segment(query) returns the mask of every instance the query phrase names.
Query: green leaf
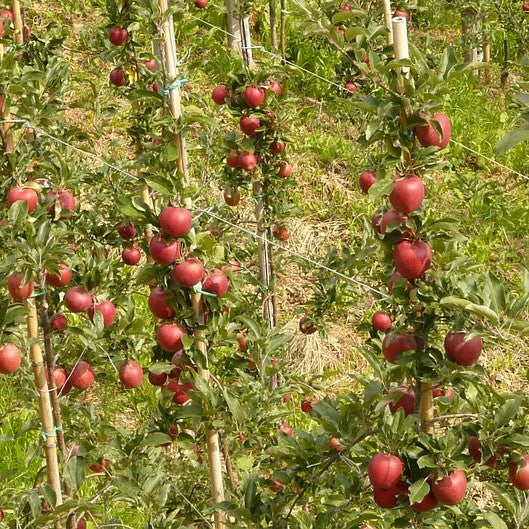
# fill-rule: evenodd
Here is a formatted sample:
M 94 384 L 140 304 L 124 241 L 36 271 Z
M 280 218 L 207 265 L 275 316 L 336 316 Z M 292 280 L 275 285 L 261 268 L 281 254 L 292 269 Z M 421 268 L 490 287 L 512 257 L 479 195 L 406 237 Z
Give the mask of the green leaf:
M 483 513 L 483 517 L 490 523 L 492 528 L 495 529 L 509 529 L 506 523 L 495 513 L 491 511 L 486 511 L 488 512 Z
M 245 504 L 245 508 L 246 508 L 252 511 L 256 506 L 257 502 L 258 504 L 257 487 L 255 476 L 251 476 L 247 481 L 244 499 Z
M 223 394 L 229 409 L 233 416 L 236 422 L 239 424 L 243 423 L 246 419 L 246 414 L 243 408 L 237 398 L 230 394 L 229 390 L 223 387 Z
M 496 414 L 494 419 L 497 425 L 500 426 L 506 425 L 509 422 L 514 418 L 520 408 L 520 406 L 525 399 L 525 395 L 520 395 L 516 397 L 509 400 L 502 406 L 500 408 Z
M 165 445 L 171 443 L 172 441 L 170 436 L 164 433 L 160 432 L 156 432 L 147 435 L 140 443 L 140 449 L 148 447 L 156 447 Z
M 529 447 L 529 435 L 515 434 L 511 435 L 509 439 L 512 443 L 525 447 Z
M 28 215 L 28 205 L 26 201 L 18 200 L 12 204 L 8 212 L 8 217 L 12 228 L 12 232 L 18 231 L 24 222 Z
M 529 140 L 529 123 L 520 127 L 509 132 L 499 141 L 495 147 L 495 152 L 498 156 L 504 154 L 513 148 L 520 143 Z
M 73 457 L 64 465 L 63 470 L 63 476 L 70 488 L 74 491 L 78 490 L 82 485 L 85 478 L 83 465 L 79 463 L 78 457 Z
M 494 324 L 499 324 L 499 317 L 495 311 L 490 308 L 483 305 L 479 305 L 472 303 L 468 303 L 464 309 L 469 312 L 478 316 L 484 318 L 488 320 Z
M 370 186 L 368 193 L 370 198 L 375 201 L 382 197 L 389 196 L 394 185 L 394 181 L 389 178 L 387 179 L 383 179 L 377 180 L 374 185 Z
M 430 487 L 427 481 L 428 477 L 423 479 L 415 482 L 411 485 L 409 489 L 410 493 L 410 503 L 415 504 L 413 503 L 418 503 L 422 501 L 430 491 Z

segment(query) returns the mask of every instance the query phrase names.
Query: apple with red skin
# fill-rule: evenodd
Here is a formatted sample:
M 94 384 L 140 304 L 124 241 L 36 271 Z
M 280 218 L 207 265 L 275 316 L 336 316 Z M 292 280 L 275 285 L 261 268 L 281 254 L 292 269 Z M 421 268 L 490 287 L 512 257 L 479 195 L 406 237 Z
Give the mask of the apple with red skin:
M 289 436 L 289 437 L 293 435 L 293 430 L 291 426 L 285 421 L 283 421 L 280 426 L 280 430 L 284 435 Z
M 285 162 L 283 162 L 279 164 L 278 177 L 283 179 L 287 178 L 291 176 L 293 172 L 293 167 L 289 164 Z
M 253 153 L 246 151 L 244 151 L 239 154 L 238 159 L 238 166 L 245 171 L 249 171 L 254 170 L 257 166 L 259 158 Z
M 445 476 L 440 480 L 433 483 L 431 487 L 433 494 L 440 504 L 453 506 L 459 503 L 465 496 L 467 488 L 467 479 L 465 474 L 461 469 L 457 469 L 451 473 Z
M 242 95 L 243 98 L 248 107 L 253 108 L 258 107 L 263 104 L 265 100 L 266 94 L 265 90 L 257 86 L 248 86 L 244 91 Z
M 119 378 L 121 382 L 126 389 L 133 389 L 138 388 L 141 384 L 143 380 L 143 370 L 141 365 L 137 362 L 129 359 L 120 367 L 119 372 Z
M 0 511 L 0 523 L 4 518 L 4 512 L 1 508 Z
M 239 122 L 242 132 L 248 136 L 253 136 L 256 132 L 259 127 L 261 127 L 261 123 L 260 119 L 251 117 L 246 115 L 242 115 Z
M 70 191 L 66 190 L 57 190 L 59 191 L 52 192 L 47 195 L 46 200 L 53 200 L 53 203 L 50 205 L 48 210 L 51 215 L 55 215 L 56 204 L 58 203 L 61 209 L 61 219 L 65 218 L 71 214 L 75 210 L 76 206 L 76 199 Z
M 18 347 L 11 343 L 8 343 L 3 345 L 0 349 L 0 374 L 8 374 L 12 373 L 16 371 L 20 368 L 22 360 L 21 352 Z
M 163 209 L 159 217 L 161 230 L 165 233 L 176 238 L 182 237 L 188 234 L 191 229 L 193 218 L 191 213 L 187 208 L 175 207 L 170 206 Z
M 109 300 L 105 300 L 92 306 L 88 310 L 88 316 L 93 323 L 95 311 L 97 311 L 102 315 L 103 321 L 103 326 L 106 328 L 110 326 L 114 322 L 116 315 L 116 309 L 113 303 Z
M 151 291 L 149 296 L 148 303 L 150 309 L 154 316 L 161 319 L 169 319 L 175 317 L 175 311 L 169 306 L 168 302 L 169 296 L 168 292 L 163 289 L 159 287 L 154 287 Z
M 63 262 L 59 266 L 59 273 L 51 272 L 46 272 L 46 282 L 51 285 L 58 288 L 66 286 L 71 280 L 72 276 L 72 270 L 67 266 Z
M 137 234 L 137 230 L 132 222 L 124 222 L 119 224 L 117 230 L 119 235 L 124 241 L 128 241 L 134 238 Z
M 108 34 L 109 41 L 116 46 L 121 46 L 126 42 L 128 37 L 128 33 L 127 29 L 118 26 L 114 26 L 109 29 Z
M 282 488 L 283 490 L 284 485 L 281 481 L 277 480 L 274 480 L 272 485 L 269 488 L 271 492 L 278 493 Z
M 312 323 L 309 320 L 308 316 L 303 316 L 300 320 L 298 325 L 299 329 L 303 334 L 308 335 L 315 333 L 317 330 L 316 326 Z
M 58 392 L 60 392 L 66 383 L 68 377 L 68 373 L 64 367 L 59 366 L 54 368 L 53 375 L 54 382 Z M 47 370 L 46 373 L 47 375 Z
M 88 292 L 81 286 L 74 286 L 69 289 L 66 293 L 64 297 L 64 304 L 71 312 L 78 313 L 84 312 L 89 310 L 93 305 L 93 300 L 92 295 Z
M 421 502 L 415 503 L 411 505 L 412 509 L 417 512 L 427 512 L 431 511 L 436 508 L 439 504 L 439 502 L 431 490 L 426 496 L 425 496 Z
M 84 518 L 80 518 L 79 520 L 78 518 L 76 529 L 86 529 L 87 527 L 87 526 L 86 522 Z
M 122 259 L 125 264 L 133 266 L 137 265 L 141 259 L 141 252 L 137 245 L 135 245 L 128 247 L 124 248 L 122 252 Z
M 284 225 L 280 225 L 275 227 L 272 232 L 273 236 L 278 239 L 282 241 L 286 241 L 290 239 L 290 235 L 288 231 Z
M 345 84 L 345 89 L 350 93 L 355 93 L 358 89 L 355 83 L 351 81 L 347 81 Z
M 104 473 L 110 467 L 110 463 L 111 462 L 106 459 L 104 459 L 99 462 L 95 462 L 90 465 L 89 467 L 92 472 L 97 473 Z
M 410 16 L 408 12 L 406 10 L 402 9 L 399 8 L 398 10 L 397 8 L 393 14 L 393 17 L 401 17 L 406 18 L 407 22 L 411 21 L 410 20 Z
M 525 455 L 521 457 L 521 462 L 519 463 L 514 462 L 509 465 L 509 477 L 511 482 L 516 489 L 524 491 L 529 489 L 529 455 Z
M 229 291 L 229 282 L 228 278 L 222 270 L 218 269 L 214 269 L 208 276 L 203 283 L 202 288 L 204 291 L 212 293 L 219 297 L 225 294 Z
M 389 332 L 384 338 L 382 345 L 382 352 L 387 361 L 391 363 L 396 363 L 396 359 L 402 352 L 411 350 L 416 351 L 418 346 L 416 337 L 411 334 L 398 334 L 394 332 Z
M 429 246 L 426 242 L 419 240 L 401 240 L 394 248 L 394 261 L 397 271 L 404 277 L 408 279 L 417 279 L 423 276 L 425 272 L 429 269 L 433 258 L 432 252 Z
M 248 347 L 247 341 L 247 337 L 244 335 L 240 335 L 237 339 L 239 351 L 246 352 Z
M 402 281 L 400 280 L 405 280 L 406 284 L 406 291 L 409 292 L 414 288 L 412 284 L 398 272 L 395 272 L 391 277 L 388 282 L 387 287 L 390 292 L 394 289 L 398 282 Z
M 373 494 L 374 500 L 377 505 L 382 508 L 392 508 L 396 507 L 399 503 L 399 495 L 408 495 L 409 493 L 408 487 L 403 483 L 397 483 L 396 485 L 388 489 L 378 488 L 375 487 L 373 490 Z
M 239 168 L 239 158 L 240 152 L 235 150 L 231 150 L 227 156 L 226 158 L 226 162 L 229 167 L 234 168 Z
M 394 209 L 399 213 L 408 214 L 419 209 L 423 202 L 425 194 L 425 186 L 421 179 L 416 175 L 408 175 L 403 178 L 397 179 L 389 196 L 389 199 Z
M 427 119 L 427 124 L 415 128 L 414 131 L 415 136 L 421 145 L 425 147 L 435 146 L 441 149 L 447 148 L 451 138 L 451 126 L 450 119 L 445 114 L 439 113 L 435 113 L 433 120 L 436 121 L 440 126 L 442 134 L 441 136 L 431 123 L 432 119 Z
M 274 153 L 275 154 L 279 154 L 285 151 L 286 147 L 286 142 L 282 140 L 275 140 L 270 146 L 270 151 Z
M 167 432 L 170 438 L 174 441 L 177 439 L 178 435 L 178 426 L 175 424 L 170 424 L 168 428 L 168 432 Z
M 28 206 L 28 210 L 30 213 L 34 211 L 38 204 L 38 194 L 34 189 L 21 187 L 22 186 L 17 186 L 10 188 L 7 194 L 7 206 L 10 207 L 17 201 L 25 201 Z
M 211 96 L 214 102 L 218 105 L 222 105 L 226 103 L 226 99 L 230 96 L 229 90 L 226 85 L 222 84 L 215 87 L 212 92 Z
M 109 79 L 112 84 L 116 86 L 124 86 L 126 83 L 126 77 L 124 69 L 120 67 L 119 67 L 112 69 L 109 75 Z
M 173 279 L 178 286 L 185 288 L 190 288 L 201 282 L 205 273 L 204 265 L 197 257 L 188 257 L 185 261 L 178 264 L 174 267 L 171 274 Z
M 230 187 L 226 187 L 223 193 L 223 196 L 226 204 L 230 206 L 236 206 L 240 203 L 241 196 L 239 192 L 236 188 Z
M 52 327 L 56 330 L 61 330 L 67 327 L 68 325 L 68 321 L 66 317 L 62 314 L 61 313 L 57 313 L 51 317 L 49 322 L 51 327 Z
M 81 360 L 75 366 L 70 375 L 69 384 L 75 388 L 82 390 L 84 390 L 88 388 L 94 383 L 95 379 L 93 369 L 90 364 L 86 362 Z
M 155 71 L 157 68 L 157 64 L 156 59 L 152 58 L 153 59 L 145 60 L 144 63 L 145 67 L 150 71 Z
M 395 486 L 400 480 L 404 471 L 404 467 L 401 459 L 397 456 L 379 452 L 370 461 L 368 467 L 368 474 L 371 485 L 376 488 L 389 489 Z
M 359 180 L 359 184 L 361 189 L 364 194 L 367 194 L 369 190 L 377 181 L 376 174 L 372 171 L 365 171 L 360 174 Z
M 528 12 L 529 14 L 529 1 L 524 1 L 522 5 L 522 11 L 527 14 Z
M 34 283 L 31 279 L 26 283 L 24 283 L 24 273 L 17 272 L 12 274 L 8 277 L 7 284 L 7 288 L 10 294 L 14 301 L 18 302 L 23 301 L 29 298 L 32 294 L 34 290 Z
M 455 397 L 455 392 L 453 388 L 450 388 L 445 391 L 444 389 L 437 387 L 433 387 L 432 392 L 433 398 L 444 397 L 452 401 Z
M 272 80 L 267 87 L 268 89 L 269 90 L 273 92 L 279 98 L 282 94 L 282 87 L 281 83 L 277 80 Z
M 209 2 L 209 0 L 195 0 L 194 4 L 195 6 L 196 7 L 201 9 L 206 8 Z
M 382 216 L 379 222 L 378 229 L 379 233 L 384 234 L 388 233 L 388 228 L 390 224 L 396 224 L 394 223 L 403 224 L 408 221 L 408 216 L 404 214 L 400 214 L 393 209 L 388 209 Z M 411 233 L 407 233 L 406 235 L 411 235 Z
M 444 345 L 446 354 L 450 360 L 459 365 L 464 366 L 468 366 L 474 364 L 479 358 L 482 352 L 483 344 L 482 338 L 478 337 L 468 340 L 466 340 L 467 333 L 463 332 L 450 332 L 445 336 Z
M 169 376 L 165 373 L 156 374 L 156 373 L 149 372 L 148 377 L 149 382 L 154 386 L 158 386 L 159 387 L 164 386 L 167 381 L 168 377 Z
M 344 2 L 339 5 L 339 10 L 344 11 L 350 11 L 351 9 L 351 8 L 347 2 Z
M 338 452 L 344 451 L 343 450 L 343 448 L 337 438 L 332 437 L 329 441 L 329 448 Z
M 483 455 L 481 449 L 481 443 L 479 439 L 475 436 L 471 436 L 468 442 L 468 450 L 470 455 L 477 463 L 481 463 Z M 485 465 L 491 467 L 495 466 L 496 462 L 500 460 L 500 456 L 494 454 L 482 463 Z
M 175 262 L 182 257 L 182 247 L 181 243 L 175 240 L 171 239 L 168 242 L 164 233 L 158 233 L 152 237 L 149 246 L 149 252 L 154 261 L 162 265 L 169 265 Z
M 183 347 L 182 342 L 182 336 L 188 333 L 178 323 L 174 322 L 162 324 L 156 331 L 159 344 L 165 351 L 172 352 L 180 351 Z
M 13 12 L 9 9 L 2 9 L 0 12 L 0 18 L 3 19 L 8 19 L 14 22 L 14 16 Z
M 301 402 L 300 407 L 303 412 L 308 414 L 312 414 L 313 410 L 313 406 L 314 400 L 303 399 Z
M 375 329 L 379 331 L 386 331 L 390 329 L 392 325 L 392 321 L 391 317 L 388 313 L 381 311 L 377 311 L 372 317 L 372 324 Z
M 416 397 L 414 391 L 408 388 L 401 387 L 397 387 L 390 390 L 390 394 L 395 393 L 393 394 L 399 393 L 403 395 L 395 401 L 388 404 L 389 408 L 392 414 L 396 413 L 398 409 L 402 408 L 405 416 L 415 413 L 416 401 Z

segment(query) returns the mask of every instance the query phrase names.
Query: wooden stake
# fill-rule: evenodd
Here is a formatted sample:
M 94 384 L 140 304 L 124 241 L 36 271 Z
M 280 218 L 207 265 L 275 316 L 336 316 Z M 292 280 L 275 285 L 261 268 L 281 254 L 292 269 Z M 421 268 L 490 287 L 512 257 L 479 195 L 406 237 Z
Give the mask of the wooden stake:
M 420 419 L 421 431 L 431 434 L 433 433 L 434 429 L 433 421 L 434 417 L 433 392 L 430 384 L 423 382 L 420 389 Z
M 491 64 L 491 51 L 490 36 L 487 34 L 490 28 L 488 22 L 488 16 L 485 16 L 483 23 L 486 34 L 483 44 L 483 62 L 490 66 Z M 488 83 L 491 79 L 491 73 L 489 67 L 484 72 L 485 81 Z
M 42 350 L 39 342 L 38 321 L 36 306 L 34 300 L 30 298 L 26 303 L 28 314 L 27 319 L 28 337 L 30 341 L 30 355 L 35 383 L 38 393 L 40 415 L 43 432 L 47 475 L 49 483 L 56 495 L 56 505 L 62 505 L 62 495 L 57 453 L 57 438 L 50 401 L 48 384 L 46 378 Z M 56 529 L 60 529 L 61 525 L 58 520 L 55 524 Z
M 387 29 L 386 41 L 388 46 L 393 45 L 393 36 L 392 19 L 391 4 L 390 0 L 383 0 L 383 8 L 385 25 Z
M 282 60 L 285 61 L 286 59 L 286 15 L 287 17 L 286 8 L 286 0 L 280 0 L 280 47 Z
M 225 0 L 226 9 L 227 15 L 227 21 L 228 43 L 229 47 L 233 49 L 237 50 L 242 53 L 242 40 L 240 20 L 235 8 L 235 0 Z
M 274 51 L 277 50 L 277 32 L 276 9 L 276 0 L 269 0 L 269 8 L 270 26 L 270 30 L 271 46 Z
M 20 6 L 19 0 L 12 0 L 12 10 L 14 19 L 15 35 L 15 41 L 17 45 L 23 44 L 24 40 L 23 25 Z

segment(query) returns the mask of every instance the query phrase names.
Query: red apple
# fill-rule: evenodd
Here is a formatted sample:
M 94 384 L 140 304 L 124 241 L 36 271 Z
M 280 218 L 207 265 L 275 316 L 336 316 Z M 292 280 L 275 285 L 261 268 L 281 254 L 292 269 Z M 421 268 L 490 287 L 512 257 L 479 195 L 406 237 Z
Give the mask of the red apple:
M 377 311 L 372 317 L 372 324 L 375 329 L 381 331 L 386 331 L 392 327 L 392 321 L 390 316 L 388 313 L 381 311 Z
M 406 291 L 409 292 L 414 288 L 412 284 L 398 272 L 395 272 L 391 277 L 388 282 L 387 286 L 389 291 L 391 292 L 395 287 L 397 283 L 403 280 L 405 281 Z
M 445 390 L 439 387 L 434 387 L 432 390 L 433 398 L 444 397 L 452 401 L 455 397 L 455 393 L 454 389 L 450 388 L 445 391 Z
M 283 179 L 287 178 L 291 176 L 293 172 L 293 169 L 291 165 L 285 162 L 282 162 L 279 164 L 278 177 Z
M 30 297 L 34 290 L 34 282 L 30 279 L 27 283 L 23 283 L 24 281 L 24 273 L 17 272 L 12 274 L 8 277 L 7 284 L 7 288 L 10 294 L 14 301 L 23 301 Z
M 285 421 L 283 421 L 280 426 L 280 430 L 284 435 L 289 436 L 289 437 L 293 435 L 293 430 L 291 426 Z
M 93 305 L 93 300 L 92 295 L 88 292 L 81 286 L 76 286 L 70 288 L 66 293 L 64 297 L 64 303 L 67 308 L 72 312 L 76 313 L 80 313 L 89 310 Z
M 89 468 L 95 473 L 103 473 L 107 471 L 110 466 L 110 461 L 104 459 L 99 462 L 95 462 L 90 465 Z
M 55 215 L 55 211 L 57 202 L 60 207 L 61 211 L 60 219 L 64 218 L 68 216 L 75 210 L 76 206 L 76 199 L 70 191 L 66 190 L 61 190 L 52 192 L 47 195 L 46 200 L 50 201 L 51 200 L 53 201 L 48 210 L 51 215 Z
M 274 480 L 272 485 L 269 487 L 272 492 L 277 493 L 282 489 L 283 489 L 284 485 L 281 481 L 277 480 Z
M 288 231 L 284 225 L 280 225 L 275 227 L 272 232 L 273 236 L 278 239 L 282 241 L 287 241 L 290 237 L 290 235 Z
M 351 81 L 347 81 L 345 84 L 345 88 L 348 92 L 353 93 L 354 93 L 357 91 L 357 87 L 355 83 Z
M 54 382 L 58 392 L 60 393 L 61 390 L 64 386 L 65 385 L 68 378 L 68 373 L 64 367 L 59 366 L 54 368 L 53 374 Z
M 270 151 L 274 153 L 275 154 L 279 154 L 285 151 L 286 147 L 286 142 L 282 140 L 275 140 L 270 146 Z
M 182 336 L 188 333 L 187 331 L 174 322 L 162 324 L 157 330 L 157 338 L 160 345 L 165 351 L 174 352 L 181 350 L 183 346 L 182 343 Z
M 467 333 L 463 332 L 450 332 L 445 336 L 444 345 L 446 354 L 450 360 L 459 365 L 464 366 L 468 366 L 476 362 L 479 358 L 482 352 L 483 343 L 482 338 L 478 337 L 468 340 L 466 340 Z
M 461 469 L 457 469 L 451 473 L 447 475 L 440 480 L 433 483 L 432 487 L 432 491 L 435 497 L 441 504 L 453 506 L 459 503 L 465 496 L 467 488 L 467 479 L 465 474 Z
M 75 388 L 82 390 L 89 388 L 95 381 L 94 373 L 91 365 L 84 361 L 79 361 L 75 366 L 70 375 L 69 384 Z
M 239 204 L 241 196 L 238 190 L 237 189 L 230 186 L 227 186 L 223 192 L 223 196 L 226 204 L 230 206 L 235 206 Z
M 222 105 L 226 103 L 226 99 L 229 97 L 230 93 L 226 85 L 222 84 L 217 86 L 213 89 L 211 96 L 214 102 L 219 105 Z
M 527 0 L 523 2 L 522 7 L 522 11 L 525 13 L 529 13 L 529 0 L 528 2 Z
M 209 2 L 209 0 L 195 0 L 194 4 L 195 6 L 196 7 L 201 9 L 206 8 Z
M 51 272 L 46 272 L 46 282 L 51 285 L 55 287 L 63 287 L 67 285 L 71 280 L 72 276 L 72 272 L 70 268 L 63 263 L 59 265 L 59 273 Z
M 391 363 L 396 363 L 396 359 L 403 351 L 416 351 L 418 345 L 416 337 L 411 334 L 398 334 L 394 332 L 389 332 L 384 338 L 382 345 L 382 352 L 387 361 Z
M 108 34 L 109 41 L 114 45 L 117 46 L 123 45 L 126 41 L 128 37 L 128 33 L 127 29 L 118 26 L 114 26 L 109 29 Z
M 61 313 L 57 313 L 51 317 L 49 322 L 51 326 L 52 327 L 56 330 L 61 330 L 67 327 L 68 325 L 68 321 L 66 317 L 62 314 Z
M 191 212 L 188 209 L 179 207 L 167 207 L 162 210 L 159 218 L 160 222 L 160 227 L 163 232 L 173 237 L 178 238 L 187 235 L 191 229 L 193 220 Z
M 154 386 L 160 386 L 158 387 L 164 386 L 167 381 L 168 377 L 169 376 L 165 373 L 155 374 L 156 373 L 149 372 L 148 377 L 149 382 Z
M 122 259 L 125 264 L 134 266 L 138 264 L 141 259 L 141 252 L 137 245 L 132 245 L 134 246 L 124 248 L 122 252 Z
M 147 69 L 151 71 L 155 71 L 157 68 L 157 64 L 156 59 L 153 58 L 145 61 L 144 60 L 144 64 Z
M 371 171 L 365 171 L 361 173 L 359 178 L 359 182 L 361 189 L 363 193 L 367 194 L 370 188 L 376 183 L 377 179 L 375 173 Z
M 257 118 L 253 118 L 244 114 L 240 119 L 240 127 L 243 133 L 249 136 L 253 136 L 256 132 L 259 127 L 261 127 L 261 121 Z
M 312 414 L 313 410 L 313 405 L 314 401 L 313 400 L 303 399 L 301 402 L 300 407 L 303 412 L 308 414 Z
M 393 14 L 393 17 L 401 17 L 406 18 L 407 22 L 411 21 L 410 20 L 410 16 L 408 12 L 406 10 L 402 9 L 399 8 L 398 10 L 397 8 Z
M 137 234 L 137 230 L 132 222 L 124 222 L 119 224 L 117 230 L 119 235 L 123 240 L 128 241 L 134 238 Z
M 481 463 L 483 455 L 481 449 L 481 442 L 476 436 L 471 436 L 468 442 L 468 451 L 471 456 L 476 462 Z M 499 456 L 493 453 L 483 464 L 490 467 L 494 467 L 496 463 L 500 460 Z
M 340 452 L 344 449 L 343 448 L 337 438 L 332 437 L 329 441 L 329 447 L 332 451 L 333 450 Z
M 38 193 L 33 189 L 17 186 L 10 188 L 7 194 L 7 206 L 10 207 L 17 201 L 24 201 L 27 203 L 29 212 L 33 212 L 36 208 L 38 204 Z
M 377 505 L 382 508 L 392 508 L 396 507 L 399 503 L 399 495 L 408 495 L 409 493 L 408 487 L 403 483 L 397 483 L 396 485 L 388 489 L 378 488 L 373 488 L 373 494 L 374 500 Z
M 509 469 L 509 477 L 511 481 L 515 488 L 522 491 L 529 490 L 529 455 L 524 455 L 521 459 L 521 465 L 515 462 L 510 464 Z
M 119 377 L 121 382 L 126 389 L 131 389 L 138 388 L 141 384 L 143 380 L 143 370 L 141 365 L 135 361 L 129 359 L 120 367 L 119 372 Z
M 437 121 L 441 128 L 442 136 L 440 136 L 436 129 L 431 123 L 432 119 L 428 119 L 428 124 L 416 127 L 414 133 L 420 144 L 424 147 L 435 146 L 443 149 L 447 147 L 451 138 L 451 124 L 449 118 L 445 115 L 441 113 L 435 113 L 433 120 Z
M 96 310 L 102 315 L 103 320 L 103 324 L 105 328 L 110 326 L 114 322 L 116 315 L 116 309 L 113 303 L 109 300 L 105 300 L 92 306 L 88 309 L 88 314 L 91 321 L 94 321 L 94 316 Z
M 389 403 L 389 408 L 392 414 L 396 413 L 398 409 L 402 408 L 404 412 L 405 416 L 415 413 L 416 397 L 414 391 L 408 388 L 401 387 L 397 387 L 390 390 L 389 394 L 397 394 L 399 393 L 403 395 L 394 402 Z
M 193 257 L 189 257 L 185 261 L 178 264 L 172 269 L 172 278 L 178 286 L 185 288 L 190 288 L 201 282 L 204 276 L 205 272 L 204 266 L 200 260 L 200 259 Z
M 171 424 L 168 428 L 168 434 L 174 442 L 177 439 L 178 435 L 178 426 L 175 424 Z
M 433 256 L 429 246 L 426 242 L 419 240 L 402 240 L 394 247 L 394 260 L 397 271 L 404 277 L 408 279 L 417 279 L 423 276 L 430 267 Z
M 271 91 L 278 97 L 282 96 L 282 87 L 281 83 L 277 80 L 272 80 L 267 87 L 270 91 Z
M 77 524 L 76 529 L 86 529 L 87 527 L 87 526 L 86 522 L 84 518 L 80 518 L 77 520 Z
M 163 265 L 169 265 L 175 262 L 182 257 L 182 246 L 180 242 L 172 239 L 167 240 L 164 234 L 158 233 L 152 237 L 149 246 L 149 252 L 154 261 Z
M 3 345 L 0 349 L 0 373 L 5 374 L 9 374 L 14 372 L 18 370 L 21 366 L 22 358 L 21 353 L 18 347 L 11 343 L 8 343 Z
M 168 301 L 168 292 L 159 287 L 154 287 L 151 291 L 149 296 L 148 303 L 150 309 L 154 316 L 161 319 L 169 319 L 175 317 L 175 311 L 169 306 Z
M 12 21 L 13 22 L 14 21 L 14 17 L 13 12 L 9 9 L 2 9 L 0 12 L 0 18 L 5 20 L 8 19 Z
M 248 171 L 254 170 L 257 166 L 258 162 L 258 157 L 253 153 L 246 151 L 244 151 L 239 154 L 238 159 L 238 164 L 241 169 Z
M 426 496 L 425 496 L 421 502 L 416 503 L 411 506 L 414 511 L 419 512 L 428 512 L 432 510 L 437 507 L 439 503 L 437 499 L 431 490 Z
M 388 227 L 392 226 L 390 231 L 396 230 L 395 224 L 397 224 L 397 227 L 400 228 L 402 224 L 409 220 L 407 215 L 397 213 L 394 209 L 390 209 L 384 213 L 379 222 L 378 231 L 382 234 L 386 234 L 388 231 Z
M 229 291 L 229 281 L 227 277 L 222 270 L 218 269 L 214 269 L 208 276 L 203 283 L 202 288 L 204 291 L 212 293 L 219 297 L 225 294 Z
M 376 488 L 389 489 L 395 486 L 400 480 L 404 471 L 404 467 L 401 459 L 397 456 L 379 452 L 373 457 L 369 463 L 368 468 L 368 474 L 371 485 Z
M 244 91 L 242 95 L 243 99 L 250 108 L 254 108 L 258 107 L 263 104 L 266 94 L 265 90 L 259 87 L 255 86 L 248 86 Z
M 389 196 L 389 199 L 396 212 L 407 214 L 417 210 L 421 207 L 425 194 L 425 186 L 421 179 L 416 175 L 408 175 L 403 178 L 397 180 Z
M 315 333 L 317 330 L 316 326 L 310 322 L 308 316 L 304 316 L 300 319 L 299 324 L 299 329 L 303 334 L 307 335 Z
M 339 10 L 344 11 L 350 11 L 351 9 L 348 3 L 346 2 L 342 2 L 339 6 Z
M 111 83 L 116 86 L 124 86 L 126 83 L 126 78 L 125 71 L 122 67 L 117 67 L 110 71 L 109 78 Z
M 235 150 L 231 150 L 227 156 L 226 158 L 226 162 L 229 167 L 234 168 L 239 168 L 239 157 L 240 153 L 239 152 Z

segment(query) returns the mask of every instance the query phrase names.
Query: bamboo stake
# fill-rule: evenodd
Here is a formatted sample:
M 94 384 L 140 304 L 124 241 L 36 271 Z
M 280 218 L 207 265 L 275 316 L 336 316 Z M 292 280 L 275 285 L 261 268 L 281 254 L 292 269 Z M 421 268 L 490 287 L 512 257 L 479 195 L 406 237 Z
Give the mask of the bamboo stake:
M 486 35 L 483 44 L 483 61 L 490 66 L 491 64 L 491 49 L 490 36 L 488 33 L 489 29 L 488 20 L 488 16 L 485 16 L 483 23 Z M 491 73 L 489 68 L 487 68 L 484 73 L 485 81 L 488 83 L 491 79 Z
M 388 46 L 393 45 L 393 36 L 392 19 L 391 4 L 390 0 L 383 0 L 383 8 L 385 25 L 387 29 L 386 41 Z
M 269 0 L 269 8 L 270 26 L 270 30 L 271 46 L 274 51 L 277 50 L 277 32 L 276 9 L 276 0 Z
M 49 483 L 56 495 L 56 505 L 62 505 L 62 495 L 57 453 L 57 438 L 50 401 L 48 385 L 45 373 L 42 351 L 39 341 L 38 320 L 36 306 L 34 300 L 30 298 L 27 302 L 28 315 L 27 320 L 28 336 L 30 340 L 30 355 L 35 383 L 38 393 L 40 416 L 45 439 L 44 446 L 46 461 L 47 474 Z M 57 520 L 55 523 L 55 528 L 60 529 L 62 524 Z
M 14 18 L 15 36 L 15 43 L 18 45 L 22 45 L 24 41 L 23 26 L 20 5 L 19 0 L 12 0 L 12 10 Z
M 280 47 L 282 60 L 285 61 L 286 59 L 286 18 L 287 14 L 286 9 L 286 0 L 280 0 Z
M 420 419 L 421 431 L 427 433 L 432 434 L 434 430 L 434 415 L 433 394 L 431 386 L 429 383 L 424 382 L 421 384 L 420 395 Z

